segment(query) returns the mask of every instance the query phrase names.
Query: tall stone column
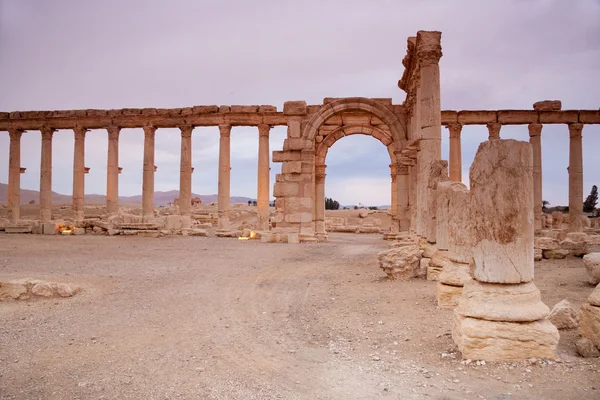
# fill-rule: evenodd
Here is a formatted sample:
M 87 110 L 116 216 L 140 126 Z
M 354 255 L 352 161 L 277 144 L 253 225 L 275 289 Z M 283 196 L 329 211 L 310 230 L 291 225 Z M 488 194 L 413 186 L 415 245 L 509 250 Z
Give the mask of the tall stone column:
M 85 176 L 85 137 L 87 129 L 79 127 L 73 128 L 74 134 L 74 153 L 73 176 L 73 183 L 72 206 L 75 221 L 82 221 L 84 218 L 84 198 Z
M 9 162 L 8 198 L 7 201 L 9 219 L 12 224 L 17 223 L 20 218 L 20 157 L 21 151 L 20 147 L 23 130 L 19 129 L 13 129 L 9 131 L 10 141 Z
M 230 163 L 230 143 L 231 125 L 219 125 L 220 136 L 219 153 L 218 187 L 218 231 L 225 233 L 229 232 L 230 227 L 229 222 L 230 194 L 230 172 L 231 168 Z
M 180 126 L 181 136 L 180 174 L 179 206 L 180 215 L 188 217 L 191 215 L 192 178 L 192 132 L 195 127 L 187 125 L 187 126 Z
M 316 232 L 317 238 L 322 239 L 327 237 L 327 233 L 325 227 L 325 191 L 326 165 L 315 165 L 315 210 Z
M 391 188 L 391 206 L 390 210 L 391 218 L 391 233 L 397 233 L 399 228 L 398 215 L 398 196 L 397 173 L 397 169 L 396 164 L 390 164 Z
M 461 138 L 462 124 L 448 124 L 447 127 L 449 131 L 450 135 L 449 148 L 449 177 L 451 181 L 462 182 L 462 166 L 461 143 Z
M 408 232 L 410 229 L 410 223 L 411 219 L 410 215 L 409 192 L 410 179 L 409 170 L 409 166 L 413 163 L 408 157 L 400 157 L 396 170 L 397 190 L 397 212 L 398 228 L 400 232 Z
M 500 136 L 501 124 L 497 123 L 488 123 L 487 126 L 489 134 L 489 136 L 488 140 L 499 140 Z
M 44 127 L 40 129 L 42 138 L 41 153 L 40 176 L 40 219 L 44 222 L 49 222 L 52 218 L 52 141 L 53 133 L 57 130 L 50 128 Z
M 569 124 L 570 141 L 569 164 L 569 215 L 570 225 L 569 230 L 572 232 L 579 232 L 583 231 L 583 223 L 582 219 L 583 213 L 583 171 L 582 148 L 582 134 L 583 124 Z
M 108 134 L 108 149 L 107 172 L 107 188 L 106 192 L 107 212 L 111 215 L 118 213 L 118 193 L 119 155 L 119 141 L 120 127 L 112 126 L 107 128 Z
M 270 175 L 269 137 L 271 126 L 264 124 L 258 125 L 259 135 L 258 158 L 258 176 L 257 199 L 257 212 L 259 229 L 264 231 L 269 229 L 269 218 L 270 214 L 269 203 Z
M 441 159 L 441 116 L 439 60 L 442 56 L 441 47 L 441 32 L 432 32 L 418 31 L 416 44 L 419 67 L 420 87 L 418 95 L 419 99 L 419 118 L 420 138 L 417 164 L 418 168 L 417 193 L 418 202 L 417 207 L 417 236 L 426 237 L 429 225 L 429 209 L 430 197 L 434 195 L 434 191 L 430 189 L 430 170 L 433 163 Z
M 534 225 L 536 231 L 542 229 L 542 216 L 543 212 L 542 210 L 543 206 L 542 191 L 542 164 L 541 141 L 542 124 L 530 124 L 528 125 L 530 140 L 530 144 L 532 145 L 533 153 L 533 178 L 534 200 Z
M 143 175 L 142 200 L 142 217 L 145 222 L 151 222 L 154 217 L 154 187 L 155 159 L 155 135 L 156 127 L 152 126 L 143 126 L 145 139 L 144 142 Z

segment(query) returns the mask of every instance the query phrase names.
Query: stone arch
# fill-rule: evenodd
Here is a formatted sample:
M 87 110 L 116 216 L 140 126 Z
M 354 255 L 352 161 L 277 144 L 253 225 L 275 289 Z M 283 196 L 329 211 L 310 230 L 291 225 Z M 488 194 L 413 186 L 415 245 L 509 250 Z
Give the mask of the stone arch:
M 391 164 L 394 164 L 394 157 L 395 143 L 390 133 L 387 132 L 375 126 L 367 125 L 351 125 L 341 126 L 327 135 L 322 142 L 318 144 L 315 154 L 315 165 L 324 165 L 326 156 L 330 147 L 339 140 L 344 137 L 357 134 L 361 134 L 371 136 L 380 141 L 387 148 L 390 155 Z
M 333 115 L 346 111 L 361 111 L 370 113 L 380 119 L 383 123 L 389 127 L 394 142 L 402 142 L 407 140 L 407 136 L 406 129 L 395 114 L 388 108 L 375 100 L 361 97 L 356 97 L 352 98 L 346 98 L 335 100 L 322 106 L 319 111 L 309 120 L 303 132 L 303 138 L 313 141 L 317 134 L 318 130 L 323 123 Z

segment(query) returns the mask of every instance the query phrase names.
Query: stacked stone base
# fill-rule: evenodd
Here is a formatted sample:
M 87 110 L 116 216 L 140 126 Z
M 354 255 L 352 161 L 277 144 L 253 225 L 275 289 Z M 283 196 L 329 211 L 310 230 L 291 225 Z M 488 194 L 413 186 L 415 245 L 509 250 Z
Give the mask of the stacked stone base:
M 430 269 L 439 269 L 440 271 L 437 277 L 438 283 L 436 287 L 436 299 L 439 307 L 444 308 L 451 309 L 456 307 L 462 294 L 464 284 L 472 279 L 469 272 L 470 268 L 468 264 L 459 263 L 451 260 L 452 255 L 449 251 L 441 250 L 437 250 L 434 254 L 430 262 Z
M 556 349 L 559 339 L 559 335 L 555 326 L 548 320 L 542 320 L 530 322 L 502 322 L 466 317 L 455 313 L 452 335 L 454 341 L 462 354 L 463 358 L 470 359 L 492 361 L 519 360 L 530 358 L 543 358 L 554 359 L 556 355 Z

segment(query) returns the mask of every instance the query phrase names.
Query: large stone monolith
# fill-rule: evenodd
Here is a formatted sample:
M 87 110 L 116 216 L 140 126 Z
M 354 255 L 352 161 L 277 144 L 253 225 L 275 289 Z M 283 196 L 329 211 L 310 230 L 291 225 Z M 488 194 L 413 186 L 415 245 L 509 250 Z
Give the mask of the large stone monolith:
M 549 315 L 549 308 L 541 302 L 539 291 L 533 282 L 534 270 L 534 224 L 533 201 L 533 157 L 530 143 L 513 140 L 492 140 L 480 145 L 470 171 L 470 221 L 472 225 L 474 262 L 473 273 L 474 280 L 466 283 L 454 316 L 453 338 L 464 358 L 488 360 L 514 360 L 532 358 L 555 358 L 559 335 L 555 326 L 545 318 Z

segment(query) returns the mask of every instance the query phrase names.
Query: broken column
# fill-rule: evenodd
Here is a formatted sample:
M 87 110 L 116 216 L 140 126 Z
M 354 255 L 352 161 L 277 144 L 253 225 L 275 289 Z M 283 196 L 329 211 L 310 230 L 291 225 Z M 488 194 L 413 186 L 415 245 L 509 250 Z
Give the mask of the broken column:
M 574 232 L 583 232 L 583 227 L 582 217 L 583 215 L 583 172 L 582 149 L 582 134 L 583 124 L 569 124 L 570 143 L 569 150 L 569 215 L 569 231 Z
M 461 143 L 461 138 L 462 124 L 448 124 L 447 127 L 449 131 L 450 142 L 449 145 L 449 178 L 451 181 L 462 182 L 462 166 Z
M 543 202 L 542 195 L 542 164 L 541 141 L 542 124 L 529 124 L 528 128 L 533 154 L 533 176 L 534 198 L 534 226 L 535 230 L 541 230 L 542 228 Z
M 11 129 L 9 132 L 10 139 L 9 162 L 8 199 L 7 197 L 8 215 L 10 223 L 14 224 L 18 222 L 20 218 L 20 178 L 21 170 L 20 166 L 21 142 L 21 137 L 24 130 L 18 129 Z
M 230 193 L 230 141 L 231 125 L 219 125 L 220 136 L 219 149 L 218 191 L 218 226 L 217 235 L 228 235 L 230 230 L 229 221 Z
M 109 215 L 115 215 L 118 211 L 118 189 L 119 159 L 118 155 L 120 127 L 112 126 L 107 128 L 108 136 L 108 148 L 107 171 L 107 188 L 106 195 L 107 211 Z
M 56 130 L 52 128 L 44 127 L 40 128 L 42 140 L 41 151 L 40 178 L 40 220 L 43 222 L 49 222 L 52 218 L 52 140 L 53 134 Z
M 473 236 L 470 221 L 469 208 L 470 194 L 465 185 L 460 182 L 448 181 L 438 183 L 436 194 L 436 245 L 438 249 L 431 259 L 428 271 L 428 280 L 439 280 L 435 290 L 439 308 L 455 308 L 462 294 L 463 286 L 472 279 L 470 275 L 470 266 L 473 260 Z M 437 275 L 436 279 L 431 279 L 429 275 Z
M 142 215 L 144 222 L 151 222 L 154 217 L 154 176 L 156 168 L 154 163 L 155 155 L 155 135 L 156 127 L 152 126 L 144 126 L 143 128 L 145 140 L 144 141 L 143 176 L 142 199 Z
M 87 129 L 79 127 L 73 128 L 74 134 L 74 156 L 73 179 L 73 184 L 72 207 L 74 220 L 80 222 L 84 220 L 84 198 L 85 176 L 85 137 Z
M 473 281 L 466 283 L 454 315 L 453 338 L 464 358 L 493 361 L 526 359 L 532 357 L 554 359 L 559 337 L 558 330 L 546 318 L 549 313 L 548 307 L 541 302 L 539 291 L 533 282 L 534 270 L 533 181 L 533 158 L 530 144 L 513 140 L 490 140 L 480 145 L 470 171 L 470 214 L 475 244 L 473 249 L 474 259 Z
M 265 124 L 258 125 L 259 135 L 258 158 L 258 174 L 257 197 L 257 205 L 258 227 L 259 229 L 264 231 L 269 230 L 269 220 L 270 214 L 269 201 L 270 179 L 270 168 L 269 145 L 269 135 L 271 127 Z

